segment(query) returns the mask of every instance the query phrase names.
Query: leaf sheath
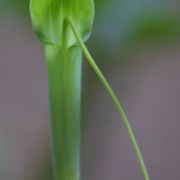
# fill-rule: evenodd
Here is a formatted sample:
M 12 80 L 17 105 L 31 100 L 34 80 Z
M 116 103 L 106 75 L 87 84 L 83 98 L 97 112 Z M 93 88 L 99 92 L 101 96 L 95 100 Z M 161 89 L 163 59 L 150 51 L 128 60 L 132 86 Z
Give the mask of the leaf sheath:
M 57 46 L 46 45 L 45 50 L 47 63 L 49 94 L 50 121 L 51 132 L 52 150 L 53 154 L 54 178 L 56 180 L 80 180 L 80 105 L 81 83 L 81 60 L 82 58 L 81 51 L 78 47 L 74 46 L 70 48 L 66 49 L 62 49 Z

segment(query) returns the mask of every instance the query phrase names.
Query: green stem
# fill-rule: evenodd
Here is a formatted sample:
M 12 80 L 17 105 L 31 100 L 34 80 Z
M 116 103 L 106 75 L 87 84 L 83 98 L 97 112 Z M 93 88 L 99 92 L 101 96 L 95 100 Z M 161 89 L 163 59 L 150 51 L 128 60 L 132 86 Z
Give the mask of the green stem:
M 80 180 L 80 110 L 81 78 L 81 67 L 82 55 L 80 47 L 74 47 L 67 49 L 63 49 L 57 46 L 50 45 L 46 45 L 45 48 L 47 63 L 48 80 L 50 109 L 50 119 L 51 135 L 51 139 L 53 158 L 53 168 L 54 180 Z
M 148 174 L 146 166 L 144 161 L 139 147 L 132 129 L 127 117 L 123 109 L 123 108 L 114 92 L 104 76 L 99 68 L 96 64 L 91 55 L 86 47 L 79 34 L 74 23 L 73 22 L 70 18 L 66 18 L 66 19 L 70 26 L 75 36 L 80 47 L 84 53 L 89 63 L 92 67 L 103 84 L 105 88 L 111 97 L 119 113 L 127 130 L 128 134 L 133 146 L 137 157 L 141 168 L 141 170 L 145 180 L 150 180 L 150 178 Z

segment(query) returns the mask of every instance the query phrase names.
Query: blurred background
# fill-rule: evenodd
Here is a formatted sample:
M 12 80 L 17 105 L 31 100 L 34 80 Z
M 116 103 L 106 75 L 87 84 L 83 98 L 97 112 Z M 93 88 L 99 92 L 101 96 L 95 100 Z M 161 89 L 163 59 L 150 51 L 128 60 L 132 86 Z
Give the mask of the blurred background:
M 140 146 L 152 180 L 176 180 L 180 179 L 180 105 L 180 1 L 176 0 L 95 0 L 96 8 L 96 17 L 92 35 L 87 44 L 97 63 L 101 68 L 121 101 L 129 118 Z M 28 8 L 29 0 L 0 0 L 0 180 L 52 180 L 52 172 L 48 128 L 48 111 L 47 82 L 44 57 L 42 47 L 32 31 Z M 143 179 L 133 150 L 124 127 L 116 109 L 101 84 L 88 64 L 84 60 L 83 73 L 82 122 L 82 143 L 81 148 L 82 170 L 82 180 L 139 180 Z

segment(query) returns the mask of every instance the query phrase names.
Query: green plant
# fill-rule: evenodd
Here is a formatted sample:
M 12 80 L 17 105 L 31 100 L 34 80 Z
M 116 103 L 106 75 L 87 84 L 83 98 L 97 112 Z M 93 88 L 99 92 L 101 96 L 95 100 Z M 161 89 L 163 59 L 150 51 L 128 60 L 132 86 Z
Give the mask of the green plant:
M 122 107 L 113 91 L 88 51 L 84 43 L 90 35 L 94 17 L 94 4 L 93 0 L 31 0 L 30 8 L 33 27 L 40 40 L 44 44 L 47 66 L 49 89 L 51 123 L 51 134 L 54 168 L 54 178 L 57 180 L 80 180 L 80 160 L 79 156 L 80 142 L 80 106 L 81 84 L 81 68 L 82 53 L 83 51 L 88 61 L 107 90 L 117 108 L 128 131 L 129 136 L 139 161 L 142 172 L 145 180 L 149 180 L 149 178 L 141 153 L 130 125 Z

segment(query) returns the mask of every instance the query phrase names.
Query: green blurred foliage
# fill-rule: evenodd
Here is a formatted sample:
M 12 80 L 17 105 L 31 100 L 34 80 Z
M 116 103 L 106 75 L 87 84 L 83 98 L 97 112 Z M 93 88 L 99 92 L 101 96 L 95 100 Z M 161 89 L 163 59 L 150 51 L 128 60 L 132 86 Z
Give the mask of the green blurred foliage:
M 30 16 L 26 13 L 28 12 L 29 4 L 29 0 L 0 0 L 0 5 L 1 3 L 0 9 L 6 11 L 8 10 L 9 11 L 12 13 L 21 14 L 22 16 L 22 13 L 25 17 Z
M 105 6 L 99 11 L 96 11 L 96 18 L 93 37 L 92 41 L 92 48 L 96 55 L 98 60 L 103 59 L 103 61 L 107 59 L 114 59 L 115 61 L 117 55 L 124 52 L 126 53 L 127 48 L 131 47 L 134 44 L 141 42 L 145 42 L 150 40 L 156 44 L 156 42 L 164 42 L 164 41 L 180 37 L 180 16 L 179 9 L 169 5 L 170 0 L 168 4 L 167 1 L 160 1 L 145 0 L 147 1 L 141 0 L 120 0 L 113 0 L 106 2 Z M 100 51 L 100 57 L 98 55 Z
M 136 41 L 141 40 L 152 40 L 154 41 L 166 39 L 173 39 L 178 37 L 179 39 L 180 35 L 180 20 L 179 15 L 174 13 L 175 12 L 167 12 L 161 11 L 163 12 L 157 11 L 150 11 L 152 12 L 148 12 L 144 13 L 144 16 L 141 16 L 138 21 L 136 27 L 137 25 L 137 28 L 135 32 L 136 36 Z

